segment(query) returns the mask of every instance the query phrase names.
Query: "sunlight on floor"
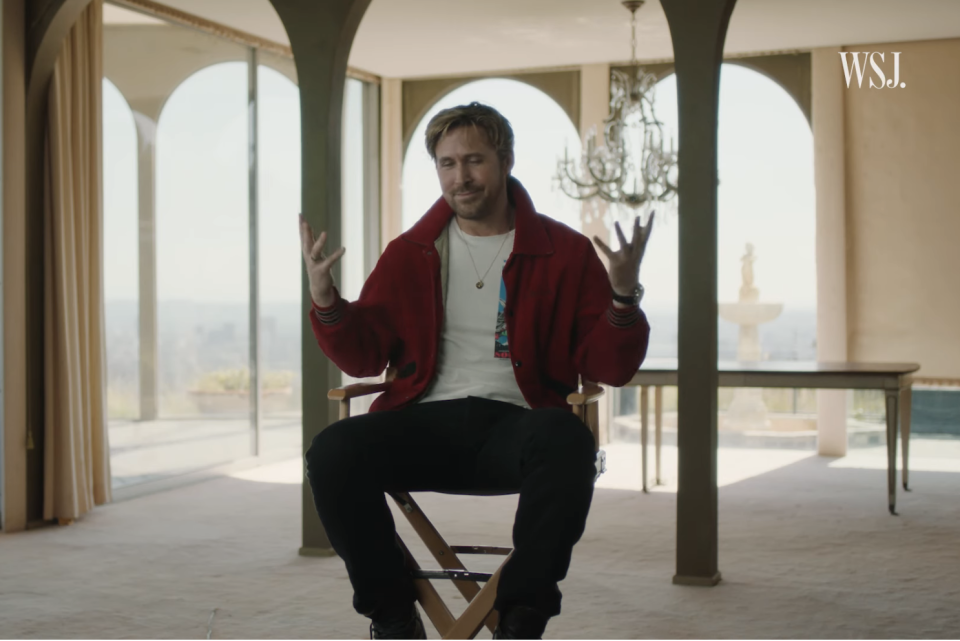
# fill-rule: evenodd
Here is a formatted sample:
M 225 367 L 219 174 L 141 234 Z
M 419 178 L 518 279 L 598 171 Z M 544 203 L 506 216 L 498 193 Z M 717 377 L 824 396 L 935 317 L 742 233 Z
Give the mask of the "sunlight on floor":
M 719 448 L 718 453 L 718 486 L 722 487 L 784 467 L 816 454 L 808 450 L 729 448 Z M 607 454 L 607 472 L 597 481 L 597 488 L 641 491 L 642 487 L 641 478 L 641 450 L 639 444 L 623 443 L 614 443 L 603 446 Z M 677 492 L 677 448 L 673 446 L 662 446 L 661 485 L 655 485 L 654 447 L 648 447 L 648 483 L 650 491 Z
M 304 473 L 301 458 L 297 457 L 289 460 L 253 468 L 230 474 L 229 478 L 258 482 L 288 484 L 298 484 L 302 482 Z
M 931 439 L 913 438 L 910 445 L 909 471 L 938 472 L 960 472 L 960 442 L 956 439 Z M 833 461 L 828 465 L 832 468 L 850 468 L 880 470 L 887 470 L 886 446 L 873 447 L 849 450 L 847 456 Z M 902 452 L 897 451 L 897 466 L 899 470 L 902 465 Z
M 720 448 L 718 456 L 718 482 L 721 487 L 772 471 L 812 456 L 814 452 L 790 450 L 769 450 L 738 448 Z M 607 472 L 598 480 L 597 487 L 603 488 L 641 491 L 640 447 L 634 444 L 616 443 L 604 446 L 607 456 Z M 303 479 L 302 462 L 298 457 L 290 460 L 232 473 L 229 477 L 256 482 L 290 484 L 299 484 Z M 654 474 L 653 447 L 648 452 L 650 486 L 652 491 L 677 492 L 677 447 L 664 446 L 662 454 L 662 475 L 663 485 L 653 486 Z

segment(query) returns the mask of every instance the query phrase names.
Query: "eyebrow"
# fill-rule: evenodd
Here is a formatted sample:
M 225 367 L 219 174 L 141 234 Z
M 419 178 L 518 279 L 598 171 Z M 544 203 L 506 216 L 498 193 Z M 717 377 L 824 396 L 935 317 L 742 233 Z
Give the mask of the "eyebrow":
M 473 153 L 465 154 L 464 159 L 483 158 L 483 154 L 478 152 Z M 442 156 L 438 158 L 438 162 L 443 162 L 453 160 L 453 157 L 449 156 Z

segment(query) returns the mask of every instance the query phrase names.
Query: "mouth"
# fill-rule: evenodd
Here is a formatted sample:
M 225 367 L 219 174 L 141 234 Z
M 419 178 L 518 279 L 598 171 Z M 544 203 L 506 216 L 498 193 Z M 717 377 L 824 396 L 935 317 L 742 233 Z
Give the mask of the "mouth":
M 470 198 L 476 196 L 481 192 L 478 190 L 474 191 L 457 193 L 455 196 L 457 198 Z

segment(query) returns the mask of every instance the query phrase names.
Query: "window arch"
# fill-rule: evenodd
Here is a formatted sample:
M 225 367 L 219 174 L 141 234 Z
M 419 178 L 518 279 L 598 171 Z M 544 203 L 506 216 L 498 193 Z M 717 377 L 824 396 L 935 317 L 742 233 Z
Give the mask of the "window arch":
M 510 122 L 515 134 L 515 165 L 512 174 L 524 184 L 538 211 L 581 231 L 581 203 L 565 196 L 555 187 L 553 179 L 557 160 L 567 148 L 570 154 L 579 155 L 581 145 L 578 131 L 560 105 L 544 92 L 523 82 L 507 79 L 494 78 L 475 81 L 459 87 L 444 96 L 426 113 L 414 131 L 404 157 L 402 179 L 403 193 L 402 206 L 404 231 L 410 228 L 441 195 L 435 168 L 424 146 L 425 129 L 430 119 L 441 110 L 476 100 L 498 109 Z

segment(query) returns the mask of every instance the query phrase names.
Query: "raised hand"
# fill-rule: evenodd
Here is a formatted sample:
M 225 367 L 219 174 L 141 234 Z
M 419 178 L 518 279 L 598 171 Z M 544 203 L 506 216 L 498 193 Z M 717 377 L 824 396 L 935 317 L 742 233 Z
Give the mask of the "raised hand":
M 612 287 L 617 294 L 624 295 L 629 295 L 637 285 L 640 265 L 651 233 L 655 212 L 651 212 L 648 222 L 645 226 L 641 226 L 639 216 L 635 220 L 632 239 L 628 242 L 620 226 L 619 222 L 615 223 L 615 230 L 620 243 L 620 251 L 612 251 L 597 235 L 593 239 L 609 260 L 609 275 Z
M 345 248 L 340 248 L 328 255 L 323 251 L 327 238 L 326 232 L 321 232 L 319 238 L 314 238 L 313 230 L 301 213 L 299 219 L 301 247 L 309 282 L 311 297 L 316 304 L 321 307 L 327 307 L 335 303 L 335 296 L 333 292 L 334 280 L 332 274 L 332 266 L 345 254 Z

